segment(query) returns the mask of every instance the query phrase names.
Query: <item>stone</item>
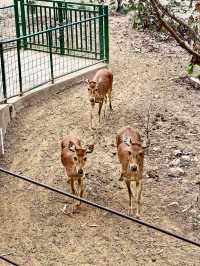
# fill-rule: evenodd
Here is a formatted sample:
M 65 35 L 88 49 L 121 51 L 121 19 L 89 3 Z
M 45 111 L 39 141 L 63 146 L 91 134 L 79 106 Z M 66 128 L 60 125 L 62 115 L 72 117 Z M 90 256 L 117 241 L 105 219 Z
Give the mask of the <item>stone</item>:
M 190 214 L 196 216 L 197 215 L 197 211 L 195 209 L 191 209 L 189 212 Z
M 180 157 L 182 155 L 182 151 L 178 150 L 176 150 L 175 149 L 174 154 L 176 157 Z
M 178 158 L 173 160 L 172 160 L 169 165 L 172 166 L 179 166 L 180 164 L 180 159 Z
M 179 177 L 184 175 L 185 173 L 183 169 L 179 167 L 173 167 L 169 169 L 169 175 L 175 177 Z
M 191 161 L 190 156 L 186 155 L 184 155 L 180 158 L 183 160 L 187 162 Z
M 179 203 L 177 202 L 172 202 L 168 204 L 168 207 L 179 207 Z

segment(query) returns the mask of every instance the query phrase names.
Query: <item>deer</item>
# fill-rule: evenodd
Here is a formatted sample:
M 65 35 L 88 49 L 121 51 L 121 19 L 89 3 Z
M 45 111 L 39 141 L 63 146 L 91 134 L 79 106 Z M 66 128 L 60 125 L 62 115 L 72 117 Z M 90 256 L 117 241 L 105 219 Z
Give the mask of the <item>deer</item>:
M 82 147 L 80 139 L 74 136 L 67 135 L 62 141 L 61 144 L 61 161 L 65 169 L 67 177 L 68 177 L 67 183 L 70 183 L 71 187 L 71 193 L 80 197 L 83 197 L 84 190 L 84 186 L 83 182 L 85 177 L 85 173 L 84 170 L 87 160 L 87 154 L 92 153 L 94 149 L 94 144 L 88 145 L 84 147 Z M 74 204 L 74 200 L 73 202 L 72 213 L 73 213 L 75 209 L 81 205 L 81 202 L 77 203 L 79 204 Z M 66 206 L 65 204 L 63 211 L 64 212 L 65 212 Z
M 129 198 L 129 210 L 128 214 L 131 215 L 133 214 L 133 195 L 131 187 L 132 180 L 136 183 L 136 205 L 137 203 L 136 212 L 136 217 L 138 218 L 140 217 L 141 201 L 141 197 L 143 182 L 143 174 L 144 152 L 144 148 L 142 147 L 141 138 L 138 130 L 129 126 L 123 128 L 118 132 L 116 137 L 117 153 L 119 161 L 121 165 L 121 173 L 119 181 L 125 181 L 128 190 Z
M 110 111 L 112 111 L 111 95 L 112 93 L 113 75 L 111 71 L 111 70 L 105 68 L 97 71 L 95 75 L 92 80 L 86 79 L 85 82 L 86 82 L 88 86 L 88 90 L 89 100 L 91 105 L 90 124 L 92 129 L 93 127 L 93 115 L 94 111 L 95 103 L 99 103 L 98 117 L 99 115 L 99 124 L 100 122 L 101 116 L 101 112 L 104 101 L 105 103 L 105 108 L 106 110 L 107 96 L 109 100 L 109 103 Z M 105 115 L 105 110 L 104 112 L 104 117 Z

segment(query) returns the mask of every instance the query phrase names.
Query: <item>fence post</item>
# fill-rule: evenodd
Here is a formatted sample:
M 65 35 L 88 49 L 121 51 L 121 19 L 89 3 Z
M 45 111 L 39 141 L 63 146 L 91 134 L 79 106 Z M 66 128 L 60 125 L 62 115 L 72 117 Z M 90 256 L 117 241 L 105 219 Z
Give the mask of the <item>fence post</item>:
M 2 81 L 3 89 L 4 103 L 8 102 L 7 101 L 7 93 L 6 80 L 5 71 L 5 67 L 4 54 L 3 45 L 0 41 L 0 53 L 1 69 Z
M 52 40 L 52 31 L 49 31 L 48 34 L 48 41 L 49 51 L 50 59 L 50 63 L 51 79 L 53 85 L 54 82 L 54 74 L 53 61 L 52 46 L 53 45 Z
M 65 51 L 64 50 L 64 30 L 62 27 L 60 30 L 59 28 L 59 33 L 60 47 L 60 51 L 61 55 L 64 55 Z M 63 26 L 63 14 L 62 7 L 62 3 L 59 3 L 58 1 L 58 14 L 59 26 Z
M 102 17 L 100 18 L 99 19 L 99 36 L 100 40 L 99 38 L 100 48 L 100 59 L 104 59 L 104 33 L 103 20 L 104 18 Z M 99 16 L 105 15 L 104 14 L 104 7 L 105 6 L 101 5 L 99 7 Z
M 19 16 L 18 1 L 19 0 L 14 0 L 14 4 L 15 16 L 16 33 L 16 37 L 19 38 L 20 36 L 20 29 Z M 20 45 L 19 49 L 21 46 L 21 42 L 19 42 L 19 47 Z
M 21 0 L 20 2 L 21 16 L 22 30 L 23 36 L 26 36 L 27 32 L 26 34 L 26 22 L 25 13 L 24 0 Z M 25 37 L 23 40 L 24 49 L 28 48 L 27 47 L 27 40 Z
M 104 26 L 105 42 L 105 55 L 106 61 L 108 64 L 109 60 L 109 28 L 108 13 L 108 5 L 105 5 L 104 8 L 104 15 L 105 13 L 104 22 Z
M 21 63 L 20 48 L 20 44 L 19 46 L 18 42 L 20 42 L 20 40 L 17 40 L 17 61 L 18 66 L 19 80 L 20 94 L 21 97 L 23 95 L 22 82 L 22 78 Z

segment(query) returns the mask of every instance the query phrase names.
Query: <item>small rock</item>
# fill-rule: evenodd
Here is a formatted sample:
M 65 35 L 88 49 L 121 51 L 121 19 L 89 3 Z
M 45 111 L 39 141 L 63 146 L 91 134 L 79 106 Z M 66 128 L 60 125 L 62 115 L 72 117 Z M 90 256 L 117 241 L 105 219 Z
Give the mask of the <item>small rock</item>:
M 185 173 L 183 169 L 179 167 L 172 167 L 174 168 L 170 168 L 169 171 L 169 175 L 175 177 L 179 177 L 184 175 Z
M 197 215 L 197 211 L 194 209 L 192 209 L 188 212 L 191 214 L 195 216 Z
M 185 155 L 181 157 L 181 159 L 187 162 L 191 161 L 190 157 L 191 156 Z
M 178 150 L 176 150 L 175 149 L 174 154 L 176 157 L 180 157 L 182 155 L 182 151 Z
M 160 147 L 154 147 L 151 149 L 155 152 L 160 152 L 161 151 Z
M 178 158 L 173 160 L 172 160 L 169 165 L 172 166 L 179 166 L 180 164 L 180 159 Z
M 168 204 L 168 207 L 179 207 L 179 203 L 177 202 L 172 202 Z

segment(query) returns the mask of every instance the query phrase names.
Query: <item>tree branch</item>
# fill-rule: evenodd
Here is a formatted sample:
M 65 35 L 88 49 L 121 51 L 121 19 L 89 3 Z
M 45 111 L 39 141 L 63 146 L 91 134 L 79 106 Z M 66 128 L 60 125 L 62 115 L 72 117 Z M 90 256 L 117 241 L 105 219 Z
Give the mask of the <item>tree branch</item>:
M 158 18 L 162 23 L 162 24 L 166 29 L 179 44 L 183 49 L 185 49 L 188 53 L 197 58 L 200 60 L 200 54 L 196 52 L 184 41 L 180 38 L 173 28 L 169 25 L 165 21 L 162 17 L 160 13 L 159 9 L 156 3 L 159 0 L 150 0 L 150 1 L 155 12 Z M 160 2 L 159 5 L 161 5 Z

